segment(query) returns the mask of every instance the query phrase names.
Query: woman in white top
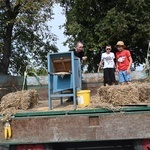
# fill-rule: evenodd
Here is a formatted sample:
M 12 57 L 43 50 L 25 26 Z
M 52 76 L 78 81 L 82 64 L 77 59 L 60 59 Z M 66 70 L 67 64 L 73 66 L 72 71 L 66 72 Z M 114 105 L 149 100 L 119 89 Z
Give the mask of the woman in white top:
M 102 65 L 105 65 L 103 66 L 104 72 L 104 86 L 111 85 L 113 85 L 115 82 L 115 63 L 114 61 L 115 57 L 113 52 L 110 52 L 112 48 L 111 49 L 111 45 L 107 45 L 105 48 L 106 52 L 102 53 L 101 60 L 98 67 L 98 72 L 99 72 Z

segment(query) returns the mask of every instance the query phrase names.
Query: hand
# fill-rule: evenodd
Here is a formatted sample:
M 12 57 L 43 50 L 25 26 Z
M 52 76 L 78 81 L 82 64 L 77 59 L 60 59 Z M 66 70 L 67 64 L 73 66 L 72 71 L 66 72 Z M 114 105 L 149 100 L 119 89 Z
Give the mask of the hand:
M 126 74 L 130 74 L 130 69 L 127 69 L 126 72 Z
M 87 56 L 85 56 L 81 58 L 83 59 L 81 60 L 87 60 Z
M 119 71 L 116 67 L 115 71 L 118 73 Z

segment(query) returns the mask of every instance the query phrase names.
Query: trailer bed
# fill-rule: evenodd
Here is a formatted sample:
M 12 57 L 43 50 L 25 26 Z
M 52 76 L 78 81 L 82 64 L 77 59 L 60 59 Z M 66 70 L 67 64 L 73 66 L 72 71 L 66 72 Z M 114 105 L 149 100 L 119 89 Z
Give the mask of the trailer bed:
M 13 117 L 10 122 L 12 129 L 12 138 L 5 140 L 3 133 L 3 128 L 4 126 L 2 122 L 0 125 L 0 132 L 3 134 L 0 134 L 0 144 L 22 144 L 39 143 L 72 142 L 94 141 L 121 140 L 146 139 L 150 137 L 150 106 L 125 106 L 120 109 L 113 110 L 102 108 L 79 108 L 76 110 L 73 109 L 73 104 L 64 103 L 65 107 L 60 106 L 57 100 L 58 106 L 51 111 L 48 107 L 48 101 L 40 101 L 38 106 L 35 107 L 26 111 L 21 110 L 16 113 Z

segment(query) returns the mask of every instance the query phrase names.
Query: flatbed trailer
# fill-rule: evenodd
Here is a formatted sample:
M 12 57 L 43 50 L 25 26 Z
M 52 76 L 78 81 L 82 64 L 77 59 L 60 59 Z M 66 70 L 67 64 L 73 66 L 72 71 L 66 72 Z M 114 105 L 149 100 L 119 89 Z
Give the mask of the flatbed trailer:
M 12 130 L 12 137 L 6 140 L 4 137 L 4 125 L 1 121 L 0 126 L 0 145 L 9 146 L 9 149 L 15 150 L 18 145 L 44 144 L 46 150 L 82 150 L 80 149 L 89 150 L 150 150 L 150 106 L 143 105 L 131 106 L 125 106 L 120 109 L 112 110 L 101 108 L 87 108 L 74 110 L 72 104 L 72 109 L 56 109 L 50 110 L 48 107 L 48 101 L 41 107 L 37 108 L 36 111 L 32 109 L 25 111 L 20 111 L 15 114 L 10 121 L 11 126 Z M 90 81 L 84 81 L 86 85 L 86 88 L 90 89 L 94 94 L 99 85 L 97 79 L 97 75 L 93 74 L 87 76 L 87 80 L 91 77 Z M 48 93 L 42 90 L 38 93 Z M 48 88 L 42 85 L 41 89 L 44 88 Z M 41 81 L 47 81 L 43 76 L 44 80 Z M 34 80 L 31 84 L 36 82 Z M 138 77 L 142 77 L 139 74 Z M 33 81 L 33 77 L 30 81 Z
M 0 145 L 9 145 L 28 144 L 47 143 L 51 145 L 51 149 L 53 150 L 52 145 L 57 145 L 61 144 L 61 147 L 58 149 L 62 149 L 61 148 L 64 143 L 66 149 L 68 144 L 69 147 L 71 142 L 73 146 L 76 143 L 81 143 L 77 145 L 82 145 L 83 142 L 85 147 L 86 143 L 90 147 L 89 143 L 93 142 L 98 145 L 103 143 L 107 141 L 107 146 L 109 146 L 109 141 L 112 146 L 112 141 L 127 143 L 127 141 L 131 142 L 134 146 L 142 140 L 150 139 L 150 106 L 141 106 L 137 107 L 130 107 L 122 108 L 121 110 L 113 111 L 105 109 L 100 109 L 78 110 L 62 111 L 28 112 L 21 112 L 17 113 L 11 121 L 12 133 L 12 138 L 5 140 L 3 133 L 3 127 L 4 129 L 2 122 L 0 125 Z M 142 150 L 141 148 L 136 150 Z

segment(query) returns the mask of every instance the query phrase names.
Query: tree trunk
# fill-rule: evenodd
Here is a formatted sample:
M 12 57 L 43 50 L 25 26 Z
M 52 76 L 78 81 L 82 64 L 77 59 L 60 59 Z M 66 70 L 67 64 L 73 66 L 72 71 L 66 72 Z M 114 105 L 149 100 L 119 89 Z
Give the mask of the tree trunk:
M 3 40 L 4 44 L 3 49 L 3 56 L 2 60 L 0 64 L 0 73 L 7 75 L 8 74 L 8 70 L 10 61 L 11 52 L 12 32 L 14 24 L 15 23 L 11 23 L 13 19 L 14 21 L 17 16 L 19 12 L 20 3 L 17 4 L 17 6 L 16 4 L 12 10 L 11 5 L 11 1 L 9 0 L 5 0 L 6 12 L 6 27 L 4 31 L 4 34 L 5 36 Z
M 0 71 L 1 73 L 6 75 L 7 73 L 8 75 L 8 69 L 10 61 L 11 51 L 11 40 L 12 34 L 13 24 L 8 24 L 7 29 L 6 27 L 6 32 L 4 40 L 3 55 L 2 61 L 0 65 Z

